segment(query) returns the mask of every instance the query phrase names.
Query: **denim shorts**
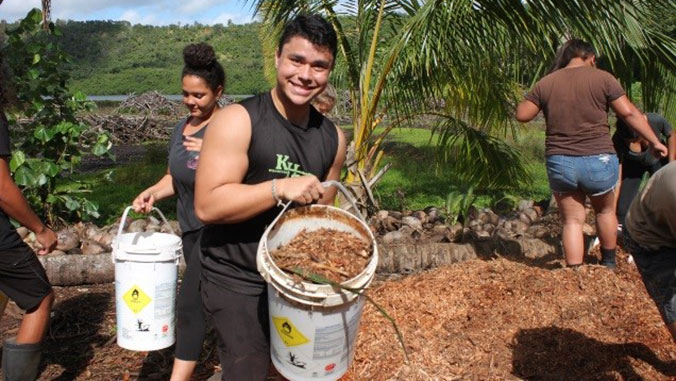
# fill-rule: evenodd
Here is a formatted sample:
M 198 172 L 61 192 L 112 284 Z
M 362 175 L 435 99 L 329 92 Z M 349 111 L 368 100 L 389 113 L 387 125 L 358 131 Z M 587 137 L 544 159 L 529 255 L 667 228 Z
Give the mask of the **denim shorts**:
M 550 155 L 546 157 L 546 166 L 550 187 L 553 192 L 560 193 L 568 193 L 580 190 L 586 194 L 594 196 L 608 193 L 614 189 L 618 180 L 619 166 L 618 157 L 614 154 L 600 154 L 596 155 L 584 156 Z
M 642 247 L 630 238 L 629 232 L 625 230 L 623 238 L 625 249 L 631 253 L 633 257 L 646 288 L 649 294 L 656 304 L 660 313 L 667 324 L 676 323 L 676 248 L 662 248 L 658 250 L 652 251 Z

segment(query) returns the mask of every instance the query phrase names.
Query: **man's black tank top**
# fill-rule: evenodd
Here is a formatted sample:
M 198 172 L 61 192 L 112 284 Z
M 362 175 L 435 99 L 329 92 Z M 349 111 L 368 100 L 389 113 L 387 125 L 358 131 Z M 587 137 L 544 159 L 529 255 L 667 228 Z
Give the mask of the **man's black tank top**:
M 335 125 L 311 106 L 308 126 L 305 128 L 294 125 L 284 118 L 274 106 L 270 92 L 246 99 L 240 103 L 247 111 L 251 120 L 251 139 L 248 151 L 249 166 L 243 180 L 243 184 L 256 184 L 278 178 L 302 176 L 311 173 L 321 180 L 325 179 L 335 159 L 338 146 L 338 137 Z M 259 241 L 265 229 L 282 209 L 275 207 L 244 222 L 232 224 L 217 224 L 205 226 L 201 239 L 203 276 L 209 280 L 235 292 L 251 295 L 257 295 L 263 292 L 265 284 L 256 267 L 256 253 Z

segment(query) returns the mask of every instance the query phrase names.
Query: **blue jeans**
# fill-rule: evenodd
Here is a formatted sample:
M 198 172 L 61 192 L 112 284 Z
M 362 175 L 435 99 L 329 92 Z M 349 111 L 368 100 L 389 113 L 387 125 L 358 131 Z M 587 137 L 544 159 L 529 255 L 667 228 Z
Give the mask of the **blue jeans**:
M 657 250 L 649 250 L 631 239 L 630 232 L 625 229 L 623 233 L 623 240 L 625 249 L 631 253 L 633 257 L 649 295 L 655 302 L 663 318 L 667 324 L 676 323 L 676 248 L 661 248 Z
M 617 183 L 619 171 L 619 162 L 616 154 L 597 154 L 599 155 L 581 156 L 557 155 L 549 155 L 546 159 L 546 166 L 550 187 L 553 192 L 560 193 L 568 193 L 580 190 L 588 195 L 595 196 L 604 194 L 613 190 Z

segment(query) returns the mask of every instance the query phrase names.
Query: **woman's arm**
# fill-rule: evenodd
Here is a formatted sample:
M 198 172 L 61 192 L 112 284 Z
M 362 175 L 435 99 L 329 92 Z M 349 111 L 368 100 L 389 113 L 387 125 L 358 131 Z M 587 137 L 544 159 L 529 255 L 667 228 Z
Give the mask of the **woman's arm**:
M 625 95 L 624 95 L 609 103 L 617 115 L 625 120 L 629 126 L 650 143 L 653 154 L 657 157 L 666 157 L 668 152 L 667 147 L 662 144 L 657 137 L 643 115 Z
M 538 106 L 532 102 L 528 100 L 524 100 L 517 106 L 516 113 L 516 118 L 519 122 L 523 122 L 523 123 L 531 121 L 538 114 L 540 110 Z
M 167 173 L 155 184 L 141 192 L 134 200 L 132 205 L 135 212 L 149 213 L 152 209 L 154 202 L 173 196 L 175 194 L 175 190 L 173 186 L 173 179 L 167 167 Z

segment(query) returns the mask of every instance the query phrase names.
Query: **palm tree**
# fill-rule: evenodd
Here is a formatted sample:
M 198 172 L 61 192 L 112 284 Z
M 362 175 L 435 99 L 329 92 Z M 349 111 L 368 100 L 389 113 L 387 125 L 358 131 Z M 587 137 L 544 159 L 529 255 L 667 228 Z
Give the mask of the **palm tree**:
M 351 1 L 319 0 L 254 0 L 254 6 L 266 29 L 264 34 L 275 41 L 283 24 L 299 13 L 320 13 L 332 23 L 338 34 L 340 58 L 332 80 L 349 91 L 353 109 L 354 135 L 348 160 L 348 185 L 360 177 L 366 182 L 376 174 L 382 154 L 380 143 L 390 130 L 418 115 L 431 113 L 439 118 L 436 130 L 440 138 L 440 152 L 460 169 L 464 180 L 478 187 L 514 185 L 527 177 L 518 155 L 504 143 L 502 137 L 509 133 L 515 134 L 517 125 L 513 119 L 513 110 L 523 91 L 544 74 L 559 45 L 572 35 L 592 42 L 604 57 L 606 68 L 615 74 L 628 90 L 634 82 L 641 82 L 644 107 L 650 110 L 662 109 L 668 118 L 676 118 L 676 41 L 653 27 L 658 16 L 655 11 L 676 13 L 676 2 L 661 0 L 532 1 L 512 0 L 355 0 Z M 375 128 L 385 113 L 390 121 L 384 134 L 375 135 Z M 444 100 L 442 108 L 436 100 Z

